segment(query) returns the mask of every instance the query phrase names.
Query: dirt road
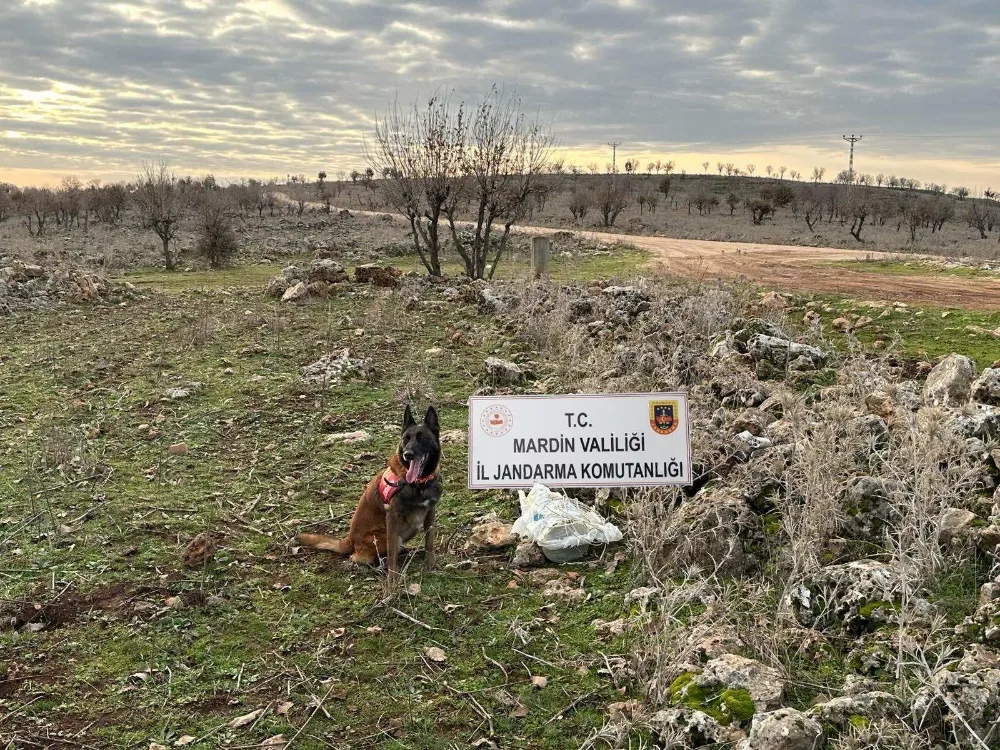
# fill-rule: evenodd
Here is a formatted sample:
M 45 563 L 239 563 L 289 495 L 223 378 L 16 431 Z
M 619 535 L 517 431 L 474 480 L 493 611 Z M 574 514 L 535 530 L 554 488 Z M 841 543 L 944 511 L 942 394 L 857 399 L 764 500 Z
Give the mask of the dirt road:
M 846 249 L 681 239 L 596 232 L 579 232 L 584 236 L 598 241 L 630 243 L 649 252 L 653 256 L 650 266 L 665 273 L 686 278 L 745 278 L 761 285 L 779 290 L 842 294 L 866 300 L 900 301 L 914 304 L 982 310 L 1000 310 L 1000 279 L 965 277 L 941 273 L 905 274 L 870 272 L 825 265 L 833 261 L 876 260 L 899 261 L 901 256 L 860 249 L 856 251 Z M 550 233 L 559 230 L 537 227 L 520 227 L 519 232 Z M 907 255 L 906 260 L 941 260 Z
M 910 275 L 872 272 L 828 266 L 831 261 L 848 261 L 868 259 L 899 261 L 901 256 L 862 249 L 854 250 L 787 245 L 778 245 L 681 239 L 576 230 L 577 235 L 609 243 L 630 243 L 649 252 L 653 256 L 649 267 L 667 274 L 694 279 L 743 278 L 776 290 L 849 295 L 864 300 L 902 301 L 910 304 L 992 311 L 1000 310 L 1000 279 L 927 273 Z M 547 227 L 518 226 L 517 233 L 546 234 L 567 230 Z M 905 260 L 921 260 L 923 256 L 907 255 Z M 374 213 L 350 209 L 352 213 L 378 215 Z

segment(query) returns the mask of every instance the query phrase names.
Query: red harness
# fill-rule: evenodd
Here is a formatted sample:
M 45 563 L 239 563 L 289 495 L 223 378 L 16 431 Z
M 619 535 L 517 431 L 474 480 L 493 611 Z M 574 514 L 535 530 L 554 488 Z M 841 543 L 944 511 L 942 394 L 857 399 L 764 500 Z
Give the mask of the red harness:
M 384 505 L 389 505 L 393 496 L 406 484 L 419 485 L 428 483 L 436 478 L 437 474 L 435 473 L 409 483 L 397 477 L 391 468 L 387 468 L 380 477 L 378 485 L 378 490 Z

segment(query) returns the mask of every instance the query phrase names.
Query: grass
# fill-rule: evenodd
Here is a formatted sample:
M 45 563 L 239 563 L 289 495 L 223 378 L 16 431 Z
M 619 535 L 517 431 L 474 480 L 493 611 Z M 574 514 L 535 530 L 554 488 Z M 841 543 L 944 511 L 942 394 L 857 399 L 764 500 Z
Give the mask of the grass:
M 503 554 L 468 553 L 461 546 L 476 517 L 492 511 L 512 519 L 517 502 L 510 494 L 465 490 L 465 447 L 449 446 L 445 453 L 446 493 L 439 519 L 439 570 L 423 574 L 417 555 L 407 576 L 421 591 L 385 603 L 378 571 L 350 569 L 332 555 L 295 553 L 289 541 L 296 531 L 325 518 L 318 528 L 342 529 L 364 484 L 392 449 L 406 390 L 438 405 L 445 430 L 466 427 L 465 403 L 486 355 L 526 357 L 529 353 L 462 306 L 428 304 L 401 316 L 402 298 L 368 289 L 299 306 L 275 304 L 259 293 L 271 266 L 219 272 L 130 274 L 149 299 L 119 307 L 64 307 L 0 321 L 0 435 L 0 553 L 4 613 L 37 616 L 34 604 L 50 605 L 41 631 L 0 629 L 0 677 L 12 692 L 0 700 L 0 734 L 34 742 L 51 735 L 104 747 L 146 747 L 153 741 L 169 745 L 184 735 L 208 738 L 192 746 L 244 745 L 300 731 L 295 747 L 459 747 L 492 734 L 509 747 L 573 748 L 604 722 L 605 706 L 631 692 L 621 674 L 606 670 L 627 648 L 626 639 L 600 642 L 590 622 L 619 618 L 632 575 L 627 563 L 607 574 L 601 561 L 561 567 L 578 573 L 588 599 L 579 605 L 543 598 L 541 584 L 514 577 Z M 353 379 L 322 392 L 299 382 L 300 367 L 345 345 L 374 361 L 370 377 Z M 220 552 L 206 571 L 186 571 L 179 560 L 187 540 L 206 529 L 222 533 Z M 329 431 L 367 429 L 375 437 L 364 446 L 323 445 Z M 164 391 L 193 382 L 203 384 L 186 399 L 168 400 Z M 263 707 L 268 711 L 246 727 L 228 728 L 228 721 Z M 423 656 L 429 646 L 444 648 L 448 661 L 438 665 Z M 187 455 L 169 455 L 166 447 L 184 441 Z M 549 678 L 543 690 L 529 685 L 537 673 Z M 451 341 L 455 326 L 467 333 L 462 343 Z M 275 710 L 286 700 L 293 704 L 285 716 Z
M 969 278 L 983 278 L 1000 279 L 1000 273 L 973 266 L 945 266 L 938 264 L 923 262 L 876 260 L 849 260 L 847 261 L 833 261 L 822 264 L 826 266 L 842 268 L 850 270 L 893 275 L 914 275 L 937 276 L 942 275 Z
M 843 334 L 832 330 L 829 324 L 837 317 L 848 317 L 852 320 L 862 317 L 873 318 L 872 322 L 851 334 L 867 348 L 874 349 L 875 341 L 896 342 L 900 353 L 911 358 L 933 361 L 955 351 L 970 357 L 982 368 L 990 366 L 1000 355 L 1000 339 L 992 333 L 1000 328 L 1000 312 L 985 312 L 955 308 L 913 307 L 891 310 L 887 317 L 880 317 L 887 308 L 840 296 L 826 295 L 812 295 L 799 298 L 801 313 L 808 302 L 815 302 L 824 320 L 826 333 L 835 342 L 844 343 Z

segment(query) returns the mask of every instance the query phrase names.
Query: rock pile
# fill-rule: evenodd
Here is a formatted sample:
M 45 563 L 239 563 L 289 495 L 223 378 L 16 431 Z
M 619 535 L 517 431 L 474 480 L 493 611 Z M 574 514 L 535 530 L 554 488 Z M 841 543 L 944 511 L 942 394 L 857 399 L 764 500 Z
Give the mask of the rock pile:
M 337 286 L 349 281 L 348 273 L 340 263 L 329 258 L 318 258 L 305 267 L 291 265 L 286 267 L 267 284 L 264 291 L 266 296 L 280 298 L 282 302 L 289 302 L 312 298 L 323 298 L 329 296 Z M 359 283 L 391 288 L 399 286 L 399 279 L 402 273 L 399 269 L 389 266 L 378 266 L 373 263 L 356 267 L 354 274 L 355 281 Z
M 93 302 L 116 304 L 142 296 L 131 283 L 111 280 L 102 275 L 90 271 L 48 268 L 19 261 L 14 261 L 0 267 L 0 314 L 8 314 L 15 311 L 38 309 L 62 303 L 75 304 Z

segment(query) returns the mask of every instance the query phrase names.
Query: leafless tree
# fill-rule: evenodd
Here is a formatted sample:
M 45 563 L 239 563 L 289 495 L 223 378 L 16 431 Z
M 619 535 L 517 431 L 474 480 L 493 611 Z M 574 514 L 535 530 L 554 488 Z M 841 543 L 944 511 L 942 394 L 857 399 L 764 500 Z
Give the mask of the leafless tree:
M 730 209 L 730 216 L 733 216 L 736 208 L 738 207 L 741 201 L 740 197 L 735 192 L 731 191 L 727 194 L 725 201 Z
M 982 240 L 988 239 L 988 231 L 992 230 L 993 226 L 997 221 L 996 211 L 985 201 L 971 200 L 966 209 L 965 217 L 970 227 L 977 229 Z
M 887 176 L 883 173 L 878 173 L 875 177 L 876 186 L 881 187 L 887 180 Z
M 860 190 L 854 192 L 847 207 L 848 216 L 852 222 L 850 229 L 850 233 L 857 241 L 862 242 L 861 234 L 870 213 L 869 198 L 868 191 Z
M 657 192 L 651 191 L 646 194 L 646 204 L 649 209 L 651 213 L 655 214 L 658 206 L 659 200 L 659 196 Z
M 961 201 L 963 201 L 970 195 L 971 191 L 967 187 L 961 186 L 957 186 L 951 189 L 951 193 L 957 197 Z
M 773 172 L 773 168 L 771 165 L 767 165 L 765 170 L 768 177 L 771 177 Z
M 609 179 L 602 179 L 601 185 L 595 193 L 595 203 L 601 214 L 605 227 L 612 227 L 620 214 L 628 205 L 628 191 L 621 181 L 616 181 Z
M 47 219 L 55 212 L 55 197 L 49 189 L 41 188 L 25 188 L 20 194 L 17 204 L 18 211 L 22 217 L 22 221 L 32 236 L 43 236 Z
M 569 209 L 574 219 L 580 221 L 585 218 L 594 202 L 594 197 L 592 193 L 586 190 L 580 189 L 575 189 L 570 197 L 569 204 Z
M 12 214 L 14 205 L 14 196 L 16 189 L 13 185 L 4 184 L 0 184 L 0 223 L 4 222 Z
M 188 209 L 188 198 L 182 191 L 175 176 L 170 172 L 166 162 L 162 161 L 157 164 L 144 163 L 135 181 L 133 198 L 143 226 L 154 231 L 161 241 L 166 270 L 174 270 L 174 259 L 170 246 L 171 241 L 175 238 L 180 228 L 180 224 Z
M 734 172 L 736 169 L 735 165 L 730 162 L 725 164 L 725 168 L 727 176 L 733 176 Z
M 748 173 L 750 177 L 752 177 L 756 168 L 756 164 L 748 164 L 746 168 L 747 172 Z
M 787 170 L 787 166 L 779 166 L 778 171 L 779 176 L 782 180 L 784 177 L 784 175 Z
M 768 216 L 774 213 L 774 206 L 768 201 L 758 198 L 745 200 L 747 208 L 751 210 L 752 223 L 755 225 L 761 225 L 764 219 Z
M 806 188 L 801 194 L 799 198 L 799 208 L 808 227 L 811 233 L 814 233 L 814 227 L 816 223 L 820 221 L 822 212 L 822 203 L 815 191 L 811 188 Z
M 721 177 L 726 165 L 722 162 L 720 161 L 716 163 L 716 167 L 718 171 L 719 176 Z
M 812 181 L 817 184 L 822 181 L 824 175 L 826 170 L 825 167 L 814 167 L 812 177 Z
M 456 203 L 458 190 L 463 173 L 463 161 L 468 125 L 464 106 L 454 104 L 449 96 L 433 96 L 422 109 L 418 103 L 402 109 L 396 101 L 375 124 L 373 146 L 366 149 L 367 159 L 374 169 L 390 175 L 383 184 L 386 202 L 409 219 L 415 249 L 430 276 L 440 276 L 440 224 L 447 202 Z
M 705 161 L 701 164 L 703 168 L 703 173 L 707 175 L 708 170 L 710 165 L 710 161 Z

